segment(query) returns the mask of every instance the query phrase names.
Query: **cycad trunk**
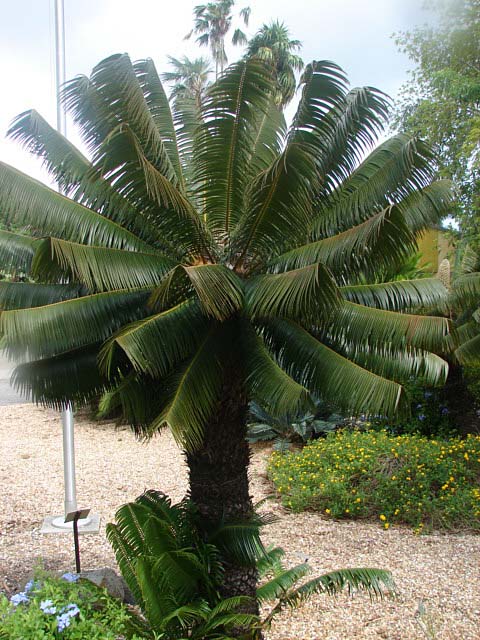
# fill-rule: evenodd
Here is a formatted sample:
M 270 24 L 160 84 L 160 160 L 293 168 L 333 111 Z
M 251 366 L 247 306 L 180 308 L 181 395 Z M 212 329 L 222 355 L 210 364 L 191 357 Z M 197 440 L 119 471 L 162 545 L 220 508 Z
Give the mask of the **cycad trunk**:
M 229 371 L 223 386 L 221 400 L 214 415 L 206 426 L 203 446 L 193 453 L 186 455 L 189 468 L 191 498 L 198 508 L 204 520 L 210 523 L 215 524 L 225 520 L 238 522 L 249 518 L 254 510 L 249 492 L 248 470 L 249 460 L 249 448 L 246 439 L 246 421 L 248 406 L 244 386 L 237 372 Z M 243 595 L 255 598 L 257 581 L 256 569 L 229 564 L 225 568 L 224 582 L 221 590 L 224 597 Z M 258 613 L 258 608 L 255 601 L 248 613 Z

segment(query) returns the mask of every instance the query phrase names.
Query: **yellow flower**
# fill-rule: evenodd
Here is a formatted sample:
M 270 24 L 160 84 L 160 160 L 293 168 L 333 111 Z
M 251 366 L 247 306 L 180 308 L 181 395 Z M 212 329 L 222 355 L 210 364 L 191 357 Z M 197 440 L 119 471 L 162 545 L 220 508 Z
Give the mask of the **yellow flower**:
M 386 521 L 386 516 L 383 514 L 382 513 L 379 517 L 381 521 Z
M 350 511 L 347 507 L 347 509 L 345 509 L 345 513 L 347 514 L 351 512 Z
M 387 522 L 384 523 L 384 528 L 387 529 L 390 527 L 390 524 Z
M 325 508 L 325 512 L 328 516 L 331 512 L 331 510 L 327 508 L 326 510 Z

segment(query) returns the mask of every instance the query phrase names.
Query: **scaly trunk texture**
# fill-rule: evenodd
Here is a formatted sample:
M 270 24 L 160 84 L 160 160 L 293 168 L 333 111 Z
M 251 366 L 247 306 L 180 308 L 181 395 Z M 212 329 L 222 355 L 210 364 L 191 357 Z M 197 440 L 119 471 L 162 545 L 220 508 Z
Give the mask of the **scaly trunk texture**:
M 217 523 L 222 520 L 237 521 L 248 519 L 253 513 L 252 501 L 249 492 L 248 469 L 250 455 L 246 435 L 246 421 L 248 404 L 243 384 L 237 372 L 231 371 L 226 373 L 220 402 L 214 415 L 206 425 L 203 446 L 194 452 L 187 454 L 190 482 L 190 497 L 198 508 L 203 519 L 208 523 Z M 225 598 L 237 595 L 243 595 L 255 598 L 257 582 L 257 569 L 238 566 L 229 563 L 225 567 L 225 574 L 221 592 Z M 248 612 L 258 614 L 258 607 L 255 600 Z

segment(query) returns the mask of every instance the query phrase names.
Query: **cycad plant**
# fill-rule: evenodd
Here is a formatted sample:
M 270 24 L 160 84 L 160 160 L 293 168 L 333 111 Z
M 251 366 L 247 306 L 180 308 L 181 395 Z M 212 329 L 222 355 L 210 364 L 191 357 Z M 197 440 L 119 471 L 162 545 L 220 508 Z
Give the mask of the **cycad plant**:
M 90 77 L 79 76 L 66 84 L 63 99 L 89 150 L 89 160 L 33 110 L 18 116 L 9 134 L 39 156 L 61 188 L 61 194 L 5 164 L 0 164 L 0 211 L 30 229 L 31 236 L 0 232 L 0 259 L 17 263 L 30 275 L 30 283 L 0 283 L 0 330 L 9 354 L 27 361 L 16 369 L 15 383 L 35 401 L 58 407 L 69 401 L 79 404 L 106 390 L 111 404 L 118 403 L 138 434 L 146 437 L 167 426 L 187 456 L 191 497 L 205 522 L 248 520 L 253 515 L 247 475 L 249 451 L 245 436 L 249 400 L 255 400 L 271 414 L 294 413 L 311 407 L 310 392 L 355 415 L 365 412 L 387 415 L 406 407 L 401 376 L 421 375 L 434 384 L 445 379 L 446 364 L 431 351 L 443 345 L 449 326 L 445 318 L 414 315 L 417 305 L 430 306 L 444 296 L 444 285 L 434 279 L 367 285 L 364 279 L 403 260 L 416 245 L 415 235 L 447 211 L 451 195 L 448 182 L 432 182 L 430 151 L 419 141 L 400 134 L 380 144 L 364 159 L 387 116 L 387 99 L 371 87 L 349 90 L 343 71 L 330 61 L 309 63 L 301 79 L 301 98 L 293 122 L 288 128 L 275 104 L 276 80 L 270 65 L 254 57 L 234 64 L 209 88 L 193 138 L 171 108 L 151 59 L 132 64 L 127 55 L 116 55 L 97 64 Z M 225 565 L 222 596 L 255 595 L 257 571 L 230 563 Z
M 118 510 L 115 524 L 107 524 L 107 533 L 123 575 L 146 619 L 145 636 L 149 631 L 157 637 L 175 640 L 187 638 L 228 640 L 232 635 L 251 639 L 261 637 L 261 629 L 270 627 L 274 618 L 286 607 L 295 607 L 315 594 L 333 595 L 345 590 L 366 590 L 372 598 L 393 594 L 394 585 L 389 572 L 377 569 L 345 569 L 329 573 L 307 581 L 303 579 L 311 572 L 307 562 L 290 568 L 283 567 L 284 551 L 279 548 L 264 549 L 259 537 L 259 527 L 268 520 L 256 516 L 248 526 L 221 523 L 209 531 L 206 539 L 194 506 L 187 499 L 173 506 L 165 494 L 150 490 Z M 257 591 L 257 598 L 269 611 L 264 621 L 254 614 L 242 613 L 242 609 L 251 608 L 251 597 L 241 596 L 222 599 L 221 594 L 224 565 L 235 556 L 243 565 L 256 567 L 262 584 Z

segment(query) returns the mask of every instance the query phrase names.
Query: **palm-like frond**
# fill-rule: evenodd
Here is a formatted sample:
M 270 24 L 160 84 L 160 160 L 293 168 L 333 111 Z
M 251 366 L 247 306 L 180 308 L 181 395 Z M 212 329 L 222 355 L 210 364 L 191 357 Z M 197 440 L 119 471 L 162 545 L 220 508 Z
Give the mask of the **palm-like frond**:
M 400 409 L 405 408 L 405 400 L 402 387 L 393 381 L 374 374 L 358 365 L 318 340 L 299 325 L 291 321 L 270 321 L 267 329 L 280 356 L 284 368 L 308 388 L 322 395 L 327 400 L 355 414 L 366 412 L 383 415 L 390 415 Z
M 262 405 L 268 407 L 269 411 L 276 415 L 288 413 L 295 415 L 299 410 L 309 405 L 309 396 L 307 388 L 297 382 L 285 372 L 269 352 L 261 337 L 256 335 L 252 330 L 247 335 L 248 342 L 245 347 L 247 366 L 247 385 L 250 391 L 250 395 Z
M 8 310 L 35 307 L 47 305 L 69 299 L 78 297 L 83 289 L 77 284 L 46 284 L 22 282 L 18 282 L 0 281 L 0 310 Z
M 171 382 L 170 397 L 165 407 L 152 423 L 151 427 L 153 431 L 164 426 L 168 426 L 178 444 L 184 449 L 193 450 L 201 444 L 204 426 L 212 414 L 219 397 L 222 381 L 222 364 L 220 358 L 220 351 L 223 346 L 221 332 L 212 329 L 200 344 L 193 356 L 178 371 Z
M 113 381 L 101 375 L 97 363 L 99 344 L 93 344 L 65 353 L 17 365 L 13 372 L 11 381 L 15 389 L 28 400 L 53 407 L 59 410 L 64 409 L 73 403 L 80 406 L 93 399 L 110 388 Z
M 425 308 L 440 307 L 445 305 L 447 292 L 442 282 L 437 278 L 424 278 L 415 280 L 401 280 L 376 284 L 348 285 L 340 288 L 341 293 L 345 299 L 355 303 L 386 310 L 397 311 L 404 311 L 422 307 Z
M 198 344 L 200 338 L 206 331 L 208 326 L 205 318 L 200 312 L 199 304 L 193 300 L 188 300 L 159 314 L 155 314 L 124 327 L 107 341 L 102 350 L 100 361 L 101 367 L 108 372 L 112 372 L 112 365 L 116 345 L 123 350 L 135 369 L 155 376 L 162 377 L 168 374 L 175 365 L 189 356 Z
M 271 74 L 266 66 L 253 59 L 248 59 L 237 63 L 209 89 L 201 114 L 203 122 L 199 130 L 194 151 L 196 172 L 195 180 L 198 185 L 198 197 L 204 204 L 204 214 L 210 228 L 222 230 L 228 233 L 229 229 L 236 224 L 244 209 L 245 192 L 247 188 L 249 175 L 244 169 L 248 162 L 250 152 L 255 143 L 256 130 L 254 125 L 267 111 L 270 102 Z
M 331 323 L 327 330 L 329 337 L 338 343 L 348 342 L 359 345 L 366 343 L 373 345 L 383 344 L 397 346 L 405 345 L 433 351 L 442 349 L 445 339 L 449 332 L 449 320 L 443 317 L 416 315 L 383 310 L 350 302 L 345 302 L 332 314 Z
M 84 245 L 50 237 L 46 242 L 47 246 L 38 251 L 34 259 L 33 276 L 48 277 L 51 271 L 52 263 L 58 265 L 61 271 L 72 275 L 73 279 L 92 291 L 110 291 L 118 289 L 136 289 L 144 287 L 154 287 L 158 285 L 162 278 L 176 263 L 173 259 L 160 252 L 123 251 L 118 249 Z
M 87 244 L 95 244 L 101 246 L 139 250 L 149 247 L 136 236 L 118 224 L 90 209 L 56 192 L 38 181 L 7 165 L 0 163 L 0 206 L 6 217 L 18 224 L 27 225 L 40 234 L 53 234 L 60 238 L 78 241 Z
M 0 316 L 0 331 L 12 356 L 36 359 L 48 357 L 104 340 L 126 321 L 135 319 L 144 314 L 148 293 L 144 291 L 129 292 L 124 290 L 90 295 L 54 303 L 49 305 L 31 308 L 3 311 Z
M 0 259 L 1 269 L 3 273 L 9 273 L 17 271 L 26 274 L 30 274 L 31 264 L 38 242 L 30 236 L 11 232 L 0 229 Z

